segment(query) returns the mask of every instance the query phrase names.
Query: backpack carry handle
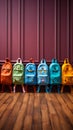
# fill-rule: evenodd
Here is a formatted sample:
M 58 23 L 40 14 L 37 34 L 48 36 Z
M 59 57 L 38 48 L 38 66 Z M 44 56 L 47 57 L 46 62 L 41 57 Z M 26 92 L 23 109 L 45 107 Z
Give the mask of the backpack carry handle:
M 46 61 L 47 60 L 43 59 L 42 58 L 41 63 L 46 63 Z
M 34 63 L 34 59 L 32 58 L 30 58 L 29 61 L 30 63 Z
M 18 63 L 22 63 L 22 59 L 20 58 L 18 58 L 16 62 Z
M 57 63 L 57 59 L 53 58 L 52 61 L 52 63 Z
M 9 58 L 7 58 L 6 57 L 5 62 L 10 62 Z
M 67 57 L 64 61 L 64 64 L 69 63 L 69 59 Z

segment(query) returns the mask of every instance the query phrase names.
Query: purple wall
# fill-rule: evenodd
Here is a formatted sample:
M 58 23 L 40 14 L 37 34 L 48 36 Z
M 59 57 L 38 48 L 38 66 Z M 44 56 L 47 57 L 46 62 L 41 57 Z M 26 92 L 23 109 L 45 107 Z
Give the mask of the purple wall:
M 5 57 L 9 57 L 13 63 L 15 62 L 18 57 L 20 57 L 22 58 L 24 63 L 27 63 L 30 57 L 32 57 L 34 58 L 36 63 L 38 63 L 43 56 L 44 59 L 45 57 L 48 63 L 49 63 L 53 57 L 57 58 L 61 64 L 63 62 L 64 58 L 68 57 L 72 63 L 73 61 L 73 15 L 73 0 L 0 0 L 0 63 L 4 62 Z

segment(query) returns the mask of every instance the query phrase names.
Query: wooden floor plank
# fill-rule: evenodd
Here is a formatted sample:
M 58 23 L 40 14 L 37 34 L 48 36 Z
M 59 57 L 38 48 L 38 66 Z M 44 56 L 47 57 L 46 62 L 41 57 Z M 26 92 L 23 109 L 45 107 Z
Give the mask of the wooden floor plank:
M 67 95 L 71 101 L 72 105 L 73 103 L 73 95 L 71 94 L 67 94 Z
M 52 130 L 56 129 L 61 130 L 63 128 L 59 127 L 60 125 L 59 116 L 58 118 L 57 112 L 54 105 L 53 106 L 53 101 L 55 104 L 55 106 L 57 102 L 56 101 L 54 96 L 52 95 L 54 94 L 47 95 L 45 94 L 47 100 L 49 113 L 49 119 L 51 124 L 51 128 Z M 50 98 L 50 102 L 48 99 Z M 51 97 L 49 97 L 49 96 L 50 96 Z
M 59 118 L 60 125 L 58 126 L 60 126 L 62 130 L 66 130 L 64 129 L 68 130 L 72 130 L 72 126 L 68 123 L 68 118 L 66 118 L 65 113 L 63 111 L 62 106 L 60 100 L 59 101 L 57 100 L 58 96 L 59 95 L 54 94 L 56 95 L 53 95 L 53 97 L 55 101 L 56 102 L 52 102 L 57 114 L 58 120 Z
M 41 123 L 41 113 L 40 100 L 40 94 L 39 93 L 35 93 L 34 98 L 34 103 L 33 116 L 33 121 L 32 130 L 41 130 L 42 129 L 41 126 L 42 128 Z
M 34 98 L 34 94 L 32 93 L 29 94 L 29 99 L 27 108 L 26 117 L 24 119 L 23 125 L 23 129 L 25 130 L 26 127 L 26 130 L 31 130 L 32 126 L 33 121 L 32 123 L 33 112 L 33 108 Z
M 58 95 L 57 98 L 61 105 L 61 114 L 58 115 L 62 116 L 62 119 L 63 119 L 63 124 L 65 124 L 65 128 L 69 130 L 68 127 L 70 127 L 71 130 L 73 126 L 73 115 L 72 112 L 69 110 L 69 108 L 67 107 L 67 104 L 65 104 L 65 101 L 64 101 L 62 96 L 64 96 L 64 94 Z M 63 113 L 63 114 L 62 114 Z M 63 119 L 64 118 L 64 119 Z M 69 125 L 68 124 L 69 124 Z M 68 126 L 68 127 L 67 126 Z M 67 127 L 67 128 L 66 127 Z
M 0 120 L 1 118 L 8 107 L 12 101 L 12 97 L 11 94 L 8 94 L 5 98 L 5 102 L 3 98 L 3 103 L 0 107 Z M 2 103 L 2 102 L 1 101 L 1 103 Z
M 48 106 L 49 112 L 51 114 L 56 114 L 56 112 L 52 104 L 52 100 L 55 100 L 52 98 L 51 97 L 52 94 L 48 95 L 49 94 L 45 94 Z
M 27 107 L 29 96 L 28 94 L 25 94 L 24 99 L 23 97 L 23 102 L 18 115 L 14 126 L 13 130 L 21 130 L 22 129 L 23 121 L 24 118 L 26 114 Z
M 6 125 L 5 129 L 10 130 L 14 127 L 17 117 L 21 108 L 21 107 L 23 100 L 24 95 L 21 93 L 20 94 L 16 103 L 14 106 L 13 110 L 12 111 L 10 114 L 10 115 L 8 119 L 7 125 Z
M 42 96 L 41 103 L 41 107 L 42 121 L 42 126 L 43 130 L 51 130 L 51 125 L 50 121 L 49 116 L 48 104 L 44 93 Z M 48 95 L 48 94 L 47 93 L 47 95 Z
M 6 102 L 10 95 L 10 94 L 5 93 L 4 97 L 0 100 L 0 107 Z
M 73 105 L 69 99 L 67 95 L 68 94 L 64 94 L 62 97 L 69 110 L 73 113 Z
M 0 93 L 0 101 L 1 101 L 3 97 L 4 99 L 5 94 L 6 93 Z
M 0 120 L 0 129 L 3 130 L 7 128 L 8 124 L 10 121 L 9 122 L 8 118 L 11 118 L 10 120 L 12 120 L 11 116 L 11 113 L 14 107 L 14 105 L 15 105 L 18 98 L 20 94 L 16 94 L 16 96 L 14 93 L 14 97 L 12 94 L 13 100 L 8 106 L 6 109 L 6 110 L 3 115 L 1 119 Z M 8 95 L 9 95 L 9 94 L 8 93 Z

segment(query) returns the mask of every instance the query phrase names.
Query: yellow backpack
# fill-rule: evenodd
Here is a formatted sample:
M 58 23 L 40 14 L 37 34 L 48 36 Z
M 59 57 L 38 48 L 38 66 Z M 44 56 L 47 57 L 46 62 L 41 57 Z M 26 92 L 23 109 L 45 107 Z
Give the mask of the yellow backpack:
M 69 62 L 68 58 L 67 58 L 64 60 L 64 64 L 62 66 L 62 84 L 65 85 L 72 85 L 73 83 L 73 70 L 72 66 Z

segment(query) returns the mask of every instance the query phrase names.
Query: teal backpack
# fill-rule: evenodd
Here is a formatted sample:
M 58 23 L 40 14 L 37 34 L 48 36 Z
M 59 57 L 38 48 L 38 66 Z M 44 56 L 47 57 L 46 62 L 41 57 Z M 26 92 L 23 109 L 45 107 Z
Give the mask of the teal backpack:
M 17 84 L 15 85 L 19 84 L 18 85 L 24 84 L 24 66 L 20 57 L 19 59 L 18 57 L 17 61 L 13 66 L 13 84 Z
M 49 79 L 50 87 L 49 92 L 51 92 L 54 85 L 58 86 L 57 87 L 58 93 L 60 93 L 60 89 L 61 79 L 61 68 L 57 60 L 58 59 L 53 58 L 55 59 L 52 59 L 52 62 L 49 66 Z

